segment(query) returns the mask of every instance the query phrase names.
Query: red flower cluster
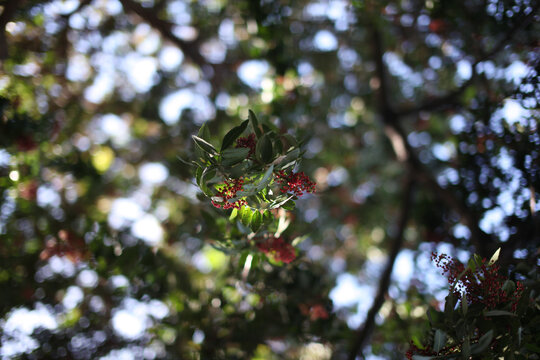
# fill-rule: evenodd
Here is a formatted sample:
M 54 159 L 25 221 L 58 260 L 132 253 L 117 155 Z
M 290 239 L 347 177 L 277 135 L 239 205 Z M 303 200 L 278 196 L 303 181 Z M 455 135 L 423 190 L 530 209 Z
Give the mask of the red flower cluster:
M 423 356 L 438 355 L 428 347 L 426 349 L 422 349 L 418 348 L 411 340 L 409 348 L 405 355 L 408 360 L 412 360 L 414 355 L 421 355 Z
M 255 152 L 256 148 L 256 143 L 255 136 L 254 132 L 246 137 L 241 137 L 236 140 L 236 148 L 249 148 L 250 150 L 248 154 L 248 158 L 252 156 Z
M 297 196 L 302 196 L 304 192 L 308 192 L 312 193 L 315 192 L 315 183 L 310 180 L 307 175 L 303 172 L 286 174 L 285 171 L 282 170 L 276 173 L 277 182 L 280 184 L 282 193 L 287 193 L 285 192 L 293 193 Z
M 25 183 L 21 183 L 18 187 L 19 192 L 19 196 L 24 199 L 29 201 L 33 201 L 36 199 L 37 195 L 38 185 L 37 181 L 33 180 L 30 181 Z
M 462 263 L 444 254 L 438 255 L 432 252 L 432 258 L 438 267 L 442 269 L 444 274 L 448 276 L 448 281 L 454 290 L 454 293 L 458 299 L 462 299 L 462 293 L 466 293 L 469 304 L 481 303 L 489 309 L 493 309 L 498 305 L 512 303 L 513 312 L 523 292 L 523 285 L 518 281 L 515 289 L 511 294 L 502 289 L 507 279 L 499 273 L 499 266 L 495 264 L 489 264 L 484 258 L 480 264 L 478 264 L 474 272 L 472 269 L 466 269 Z
M 329 315 L 327 311 L 322 304 L 317 304 L 310 306 L 306 304 L 300 304 L 299 307 L 302 314 L 309 317 L 311 321 L 315 321 L 319 319 L 328 319 Z
M 44 248 L 40 254 L 40 259 L 45 261 L 49 259 L 53 256 L 65 257 L 73 263 L 77 263 L 89 257 L 89 252 L 87 251 L 85 241 L 73 233 L 67 230 L 60 230 L 58 233 L 58 238 L 53 237 L 47 240 Z
M 39 146 L 38 145 L 30 135 L 20 135 L 15 141 L 18 150 L 22 152 L 26 152 L 31 151 L 37 148 Z
M 284 262 L 285 263 L 289 263 L 293 261 L 296 257 L 295 249 L 292 245 L 284 241 L 282 237 L 277 237 L 271 236 L 261 243 L 258 243 L 257 246 L 259 250 L 266 254 L 271 254 L 275 260 Z
M 223 207 L 223 209 L 238 208 L 244 205 L 247 205 L 247 201 L 243 199 L 239 199 L 232 202 L 227 201 L 236 197 L 237 192 L 242 190 L 244 182 L 245 181 L 241 178 L 237 179 L 232 179 L 226 180 L 222 187 L 217 193 L 215 197 L 222 198 L 220 202 L 212 200 L 212 204 L 217 208 Z

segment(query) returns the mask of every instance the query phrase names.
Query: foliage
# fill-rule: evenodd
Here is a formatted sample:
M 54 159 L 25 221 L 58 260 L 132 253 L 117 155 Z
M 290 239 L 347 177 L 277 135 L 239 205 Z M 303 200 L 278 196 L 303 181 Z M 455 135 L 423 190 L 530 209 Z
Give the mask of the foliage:
M 357 354 L 402 360 L 412 337 L 417 347 L 438 345 L 462 347 L 468 334 L 471 348 L 493 328 L 492 340 L 504 333 L 506 321 L 516 336 L 507 339 L 509 348 L 532 357 L 538 310 L 534 302 L 518 315 L 483 316 L 486 311 L 512 311 L 511 300 L 488 304 L 479 296 L 451 300 L 468 306 L 467 315 L 457 306 L 451 316 L 463 324 L 463 335 L 437 310 L 443 295 L 428 257 L 433 250 L 477 267 L 464 277 L 474 293 L 475 269 L 484 267 L 497 286 L 505 279 L 524 284 L 522 299 L 537 300 L 539 229 L 538 203 L 540 183 L 538 115 L 538 0 L 407 1 L 302 0 L 296 1 L 72 0 L 0 1 L 0 357 L 18 359 L 109 359 L 113 358 L 202 359 L 355 359 Z M 489 258 L 499 247 L 498 270 L 473 257 Z M 426 340 L 421 337 L 427 327 L 434 329 Z M 488 352 L 501 349 L 490 343 Z
M 519 276 L 524 280 L 514 282 L 501 274 L 496 262 L 497 253 L 488 261 L 476 255 L 472 257 L 467 266 L 443 254 L 433 256 L 439 267 L 443 269 L 448 278 L 450 290 L 445 302 L 444 311 L 429 310 L 431 329 L 426 343 L 419 342 L 417 338 L 412 341 L 407 355 L 407 359 L 445 359 L 458 358 L 469 359 L 472 355 L 474 358 L 489 359 L 504 357 L 506 359 L 538 359 L 539 349 L 536 343 L 536 333 L 540 325 L 538 313 L 540 302 L 538 291 L 540 284 L 536 267 Z M 514 276 L 528 268 L 523 262 Z
M 264 124 L 260 126 L 254 113 L 250 111 L 248 120 L 228 131 L 222 140 L 220 152 L 209 141 L 210 134 L 204 124 L 199 131 L 199 136 L 192 136 L 197 148 L 198 159 L 194 161 L 196 182 L 206 196 L 210 197 L 214 208 L 233 209 L 228 216 L 229 221 L 236 225 L 233 229 L 220 228 L 222 236 L 218 241 L 224 249 L 240 251 L 250 243 L 265 254 L 272 254 L 274 260 L 290 263 L 296 257 L 293 247 L 280 236 L 287 228 L 290 222 L 286 210 L 294 209 L 296 200 L 306 192 L 315 192 L 315 184 L 302 172 L 294 172 L 295 165 L 299 162 L 301 154 L 297 140 L 289 134 L 279 135 L 276 127 L 271 124 Z M 254 132 L 245 137 L 239 137 L 246 129 L 249 123 Z M 236 147 L 232 149 L 227 148 L 236 141 Z M 245 261 L 247 252 L 243 252 Z

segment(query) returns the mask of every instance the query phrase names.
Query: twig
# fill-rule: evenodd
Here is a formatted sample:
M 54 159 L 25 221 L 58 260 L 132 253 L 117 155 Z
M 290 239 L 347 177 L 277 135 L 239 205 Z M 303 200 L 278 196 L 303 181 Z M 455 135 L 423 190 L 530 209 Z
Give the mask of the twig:
M 408 175 L 404 185 L 403 198 L 401 202 L 401 207 L 397 225 L 397 231 L 395 235 L 391 240 L 391 247 L 389 251 L 389 257 L 387 263 L 379 281 L 378 291 L 376 296 L 363 324 L 356 332 L 355 340 L 349 353 L 348 359 L 353 360 L 362 352 L 363 348 L 373 332 L 375 318 L 384 302 L 391 280 L 391 276 L 395 261 L 402 247 L 404 240 L 404 232 L 409 216 L 412 205 L 413 199 L 414 180 Z

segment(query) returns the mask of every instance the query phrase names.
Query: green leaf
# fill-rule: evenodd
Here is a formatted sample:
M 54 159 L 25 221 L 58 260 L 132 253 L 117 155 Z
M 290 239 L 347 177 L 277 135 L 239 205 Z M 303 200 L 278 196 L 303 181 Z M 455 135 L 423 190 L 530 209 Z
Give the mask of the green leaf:
M 229 177 L 234 178 L 236 179 L 245 175 L 247 170 L 248 170 L 249 166 L 247 162 L 241 162 L 237 164 L 227 169 L 226 169 L 228 173 Z
M 306 235 L 303 236 L 297 237 L 291 242 L 291 244 L 294 248 L 295 247 L 301 243 L 309 237 Z
M 240 213 L 240 221 L 236 221 L 238 222 L 236 224 L 238 229 L 242 234 L 247 235 L 251 234 L 251 229 L 247 226 L 244 225 L 241 221 L 241 211 Z
M 498 260 L 500 253 L 501 248 L 498 248 L 495 252 L 487 264 L 492 265 Z
M 193 135 L 192 136 L 192 137 L 198 147 L 202 150 L 209 154 L 213 155 L 217 155 L 217 151 L 214 146 L 205 140 L 197 136 Z
M 469 358 L 471 354 L 471 349 L 470 340 L 468 336 L 464 339 L 464 340 L 462 348 L 462 355 L 463 359 L 469 359 Z
M 291 211 L 295 209 L 295 202 L 293 200 L 289 200 L 286 202 L 281 206 L 283 209 Z
M 465 337 L 467 335 L 468 325 L 465 321 L 463 317 L 458 317 L 457 322 L 456 320 L 456 316 L 452 316 L 449 318 L 445 319 L 445 323 L 450 324 L 454 329 L 455 335 L 456 333 L 457 338 L 461 339 Z M 452 315 L 456 314 L 453 311 Z
M 468 302 L 466 294 L 463 294 L 463 296 L 461 300 L 461 304 L 462 310 L 463 315 L 467 315 L 468 309 Z
M 249 207 L 245 206 L 243 206 L 241 212 L 241 221 L 243 225 L 248 226 L 250 225 L 251 220 L 253 213 L 251 209 Z
M 445 332 L 439 329 L 437 329 L 434 336 L 433 348 L 436 353 L 439 353 L 446 343 L 447 336 Z
M 263 177 L 256 187 L 256 191 L 259 192 L 263 189 L 267 187 L 270 182 L 271 182 L 273 173 L 274 166 L 272 164 L 266 171 Z
M 197 163 L 193 161 L 189 161 L 182 158 L 181 156 L 177 155 L 176 158 L 184 164 L 189 166 L 191 167 L 199 165 Z
M 213 197 L 213 195 L 210 189 L 206 184 L 202 182 L 200 186 L 201 191 L 207 196 L 209 197 Z
M 256 211 L 252 214 L 250 226 L 252 231 L 255 233 L 258 231 L 262 224 L 262 214 L 258 211 Z
M 422 344 L 417 335 L 413 335 L 412 338 L 412 340 L 415 346 L 419 349 L 425 349 L 425 346 Z
M 199 130 L 197 137 L 198 135 L 198 137 L 207 141 L 211 140 L 210 139 L 210 134 L 208 126 L 205 124 L 203 124 Z
M 236 195 L 239 197 L 243 197 L 255 195 L 258 192 L 256 188 L 257 187 L 252 184 L 248 184 L 250 185 L 244 185 L 243 190 L 239 191 L 238 191 Z
M 271 224 L 274 219 L 274 217 L 270 211 L 266 210 L 264 210 L 263 215 L 263 222 L 266 226 L 267 225 Z
M 476 262 L 473 256 L 470 260 L 469 258 L 468 264 L 468 268 L 471 269 L 472 272 L 475 272 L 476 270 Z
M 273 157 L 273 152 L 272 143 L 267 134 L 264 134 L 258 141 L 256 147 L 256 155 L 259 160 L 264 163 L 270 163 Z
M 261 203 L 261 200 L 259 196 L 256 194 L 254 195 L 250 195 L 248 198 L 248 202 L 258 205 L 262 204 Z
M 476 95 L 477 93 L 477 89 L 473 86 L 469 86 L 465 91 L 462 96 L 463 102 L 467 103 L 471 101 Z
M 446 298 L 444 311 L 445 315 L 449 318 L 451 318 L 452 313 L 454 310 L 456 301 L 455 297 L 453 293 L 449 293 L 449 294 Z
M 484 316 L 488 317 L 497 316 L 517 316 L 517 315 L 511 312 L 502 310 L 491 310 L 484 313 Z
M 293 136 L 290 134 L 284 134 L 282 136 L 286 142 L 286 145 L 284 146 L 284 150 L 288 150 L 292 147 L 298 147 L 298 143 L 294 136 Z
M 266 132 L 272 132 L 279 133 L 279 129 L 277 126 L 272 123 L 268 121 L 264 121 L 262 124 L 263 130 Z
M 215 177 L 216 171 L 211 168 L 205 168 L 200 175 L 198 184 L 200 188 L 206 196 L 212 197 L 213 195 L 212 191 L 209 188 L 207 184 L 208 181 Z
M 503 292 L 504 291 L 508 294 L 512 294 L 515 292 L 516 288 L 516 284 L 511 280 L 506 280 L 503 285 L 502 288 Z
M 480 266 L 483 262 L 483 260 L 481 256 L 477 254 L 473 254 L 473 258 L 477 265 L 478 266 Z
M 277 169 L 285 169 L 289 167 L 294 165 L 297 161 L 300 154 L 300 150 L 297 148 L 295 148 L 288 153 L 284 156 L 279 157 L 274 163 L 275 163 Z
M 216 176 L 216 171 L 214 167 L 207 167 L 209 168 L 205 168 L 203 172 L 202 171 L 201 180 L 200 178 L 201 186 L 203 184 L 208 186 L 208 183 L 212 181 Z
M 525 346 L 524 347 L 530 351 L 534 353 L 540 353 L 540 346 L 536 345 L 532 343 L 527 343 L 523 345 Z
M 261 256 L 259 255 L 261 254 L 254 254 L 252 260 L 251 264 L 251 268 L 253 269 L 257 268 L 258 265 L 260 261 Z
M 248 148 L 235 148 L 233 149 L 228 149 L 224 151 L 222 151 L 222 159 L 221 164 L 224 166 L 231 166 L 240 162 L 246 159 L 248 156 L 250 149 Z
M 285 199 L 279 198 L 269 204 L 269 209 L 275 209 L 280 207 L 284 205 L 283 204 L 287 203 L 293 196 L 291 194 L 291 196 L 284 198 Z
M 492 341 L 493 337 L 493 329 L 492 329 L 487 332 L 479 339 L 478 343 L 472 345 L 470 351 L 471 354 L 480 354 L 487 350 Z
M 431 356 L 417 355 L 413 355 L 412 358 L 414 360 L 431 360 L 435 358 Z
M 238 210 L 237 208 L 233 208 L 229 217 L 229 220 L 232 221 L 236 218 L 238 214 Z
M 222 141 L 221 149 L 221 153 L 222 152 L 234 143 L 234 142 L 245 130 L 249 122 L 249 120 L 244 120 L 240 125 L 235 127 L 228 132 L 224 137 Z
M 516 313 L 520 316 L 524 316 L 522 315 L 526 312 L 530 305 L 530 295 L 529 297 L 530 292 L 531 291 L 526 288 L 524 293 L 522 295 L 518 301 L 517 306 Z
M 243 251 L 245 252 L 242 252 L 240 257 L 238 265 L 239 265 L 239 268 L 243 268 L 247 258 L 249 254 L 249 252 L 247 251 Z
M 200 187 L 201 175 L 202 177 L 203 169 L 201 167 L 197 167 L 195 174 L 196 182 L 199 187 Z
M 284 153 L 283 144 L 281 140 L 278 136 L 275 136 L 273 140 L 274 150 L 275 153 L 278 154 L 282 154 Z
M 433 327 L 433 317 L 432 313 L 435 314 L 436 314 L 436 310 L 431 306 L 430 305 L 426 313 L 430 326 Z
M 249 110 L 248 117 L 249 120 L 258 139 L 259 138 L 262 136 L 262 133 L 260 129 L 258 121 L 256 116 L 252 110 Z

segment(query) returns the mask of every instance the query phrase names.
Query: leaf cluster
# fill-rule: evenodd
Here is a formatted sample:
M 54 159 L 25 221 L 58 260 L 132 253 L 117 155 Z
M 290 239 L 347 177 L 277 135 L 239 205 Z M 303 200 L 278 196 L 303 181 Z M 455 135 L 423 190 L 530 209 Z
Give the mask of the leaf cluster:
M 232 209 L 228 215 L 228 222 L 224 220 L 227 216 L 215 220 L 213 215 L 206 213 L 205 217 L 210 226 L 219 229 L 217 235 L 218 243 L 217 247 L 227 252 L 241 251 L 269 237 L 279 237 L 287 228 L 290 222 L 287 218 L 286 210 L 294 210 L 297 197 L 294 193 L 290 194 L 281 187 L 278 175 L 291 172 L 300 161 L 303 153 L 299 147 L 299 141 L 289 134 L 281 134 L 276 126 L 267 121 L 260 123 L 255 114 L 250 110 L 248 119 L 228 131 L 221 140 L 220 151 L 211 142 L 211 136 L 206 124 L 202 126 L 197 135 L 191 136 L 195 144 L 196 160 L 191 161 L 195 168 L 195 180 L 204 195 L 212 200 L 212 204 L 217 208 Z M 244 134 L 252 134 L 245 139 L 250 140 L 250 147 L 241 147 L 237 140 Z M 244 251 L 240 261 L 243 265 L 249 252 Z
M 523 291 L 516 293 L 516 283 L 512 280 L 506 279 L 501 287 L 508 293 L 515 293 L 515 297 L 509 301 L 499 303 L 493 310 L 480 303 L 470 302 L 466 292 L 457 295 L 454 286 L 449 290 L 442 312 L 430 307 L 428 314 L 431 329 L 424 343 L 413 337 L 407 357 L 416 360 L 439 359 L 488 359 L 500 358 L 511 359 L 538 359 L 539 349 L 534 336 L 540 327 L 540 317 L 538 313 L 540 306 L 540 297 L 538 292 L 540 283 L 536 269 L 529 270 L 522 277 L 524 285 Z M 464 272 L 475 272 L 483 261 L 478 255 L 474 255 L 469 262 Z M 498 257 L 498 251 L 489 262 L 490 266 L 494 265 Z M 521 270 L 525 270 L 526 266 L 522 263 Z M 485 281 L 481 277 L 479 281 Z

